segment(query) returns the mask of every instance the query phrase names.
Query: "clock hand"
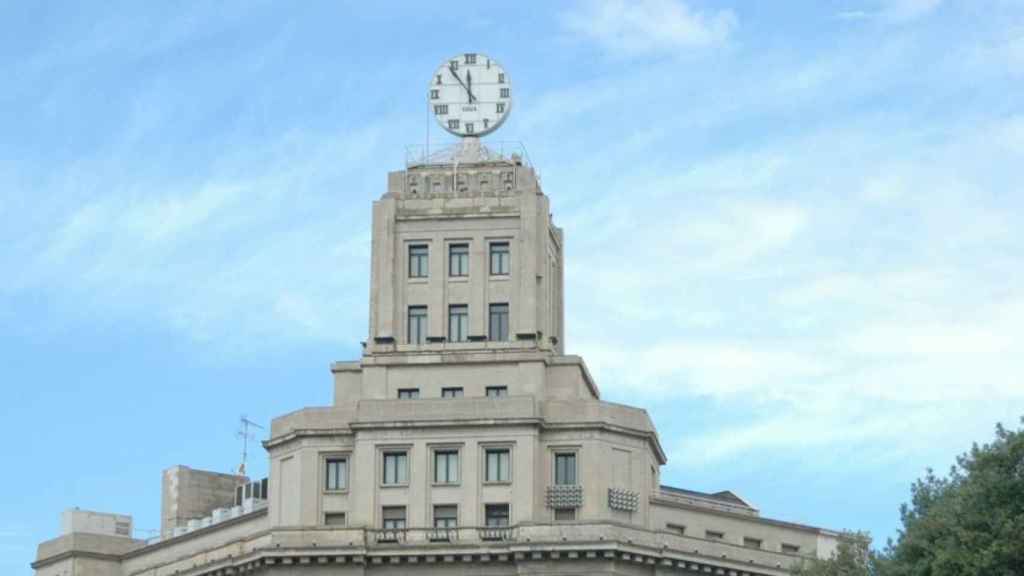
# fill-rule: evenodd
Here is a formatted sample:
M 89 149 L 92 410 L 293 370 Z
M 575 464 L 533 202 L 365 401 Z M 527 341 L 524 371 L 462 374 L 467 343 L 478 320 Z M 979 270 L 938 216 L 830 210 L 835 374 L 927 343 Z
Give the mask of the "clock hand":
M 453 75 L 462 87 L 466 90 L 470 97 L 470 101 L 472 102 L 472 94 L 467 86 L 460 77 L 456 73 L 454 68 L 450 64 L 449 69 L 450 73 Z
M 472 104 L 475 99 L 472 92 L 472 85 L 471 72 L 467 69 L 467 90 L 469 97 L 469 103 Z

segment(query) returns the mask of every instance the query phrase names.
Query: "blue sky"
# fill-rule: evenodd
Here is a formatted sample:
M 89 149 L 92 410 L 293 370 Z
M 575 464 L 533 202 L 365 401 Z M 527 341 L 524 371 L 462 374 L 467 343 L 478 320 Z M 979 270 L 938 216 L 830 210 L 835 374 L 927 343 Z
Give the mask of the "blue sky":
M 71 506 L 133 514 L 140 530 L 158 527 L 161 469 L 177 464 L 225 471 L 237 465 L 241 444 L 234 434 L 240 413 L 263 423 L 290 410 L 331 403 L 329 362 L 357 358 L 367 323 L 370 202 L 384 193 L 386 172 L 403 166 L 405 147 L 426 139 L 425 87 L 435 66 L 451 54 L 479 50 L 503 62 L 515 87 L 516 106 L 493 140 L 523 141 L 567 237 L 567 350 L 585 356 L 606 399 L 644 406 L 651 412 L 670 458 L 664 481 L 697 490 L 734 489 L 769 516 L 834 528 L 867 529 L 879 540 L 894 535 L 910 483 L 930 466 L 943 470 L 974 441 L 988 439 L 997 420 L 1014 424 L 1024 412 L 1024 178 L 1024 3 L 1013 1 L 870 0 L 797 2 L 609 1 L 547 3 L 342 3 L 336 2 L 0 3 L 0 383 L 0 431 L 8 441 L 0 484 L 0 573 L 26 575 L 37 542 L 58 535 L 60 510 Z

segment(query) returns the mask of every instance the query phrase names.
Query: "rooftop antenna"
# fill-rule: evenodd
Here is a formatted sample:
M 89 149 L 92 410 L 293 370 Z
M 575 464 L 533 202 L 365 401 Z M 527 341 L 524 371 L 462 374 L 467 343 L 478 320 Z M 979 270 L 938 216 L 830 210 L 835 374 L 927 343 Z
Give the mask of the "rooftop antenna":
M 255 440 L 255 435 L 250 432 L 250 427 L 257 428 L 263 430 L 264 427 L 250 420 L 243 414 L 240 418 L 240 427 L 236 435 L 243 440 L 243 448 L 241 462 L 237 472 L 241 476 L 245 476 L 248 451 L 247 452 L 248 442 L 251 438 Z

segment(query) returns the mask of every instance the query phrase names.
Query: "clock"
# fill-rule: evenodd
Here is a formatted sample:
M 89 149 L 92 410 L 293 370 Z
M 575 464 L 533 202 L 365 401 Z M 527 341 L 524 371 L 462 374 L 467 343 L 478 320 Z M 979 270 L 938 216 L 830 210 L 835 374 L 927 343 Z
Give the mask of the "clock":
M 435 72 L 430 83 L 428 97 L 431 111 L 438 123 L 451 134 L 462 137 L 480 137 L 496 130 L 508 116 L 511 106 L 511 88 L 508 76 L 497 62 L 484 54 L 476 53 L 465 53 L 444 61 Z

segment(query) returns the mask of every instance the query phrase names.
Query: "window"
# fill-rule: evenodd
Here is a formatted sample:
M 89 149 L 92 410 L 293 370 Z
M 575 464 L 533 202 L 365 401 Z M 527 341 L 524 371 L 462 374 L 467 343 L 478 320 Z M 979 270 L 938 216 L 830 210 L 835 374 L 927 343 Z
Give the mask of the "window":
M 559 453 L 555 454 L 555 485 L 573 485 L 577 484 L 576 453 Z
M 555 521 L 574 521 L 576 517 L 576 513 L 575 509 L 556 509 L 554 513 Z
M 510 482 L 510 450 L 507 448 L 500 449 L 487 449 L 485 452 L 485 482 Z
M 438 484 L 457 484 L 459 481 L 459 454 L 457 450 L 438 450 L 434 452 L 434 482 Z
M 419 398 L 420 394 L 419 389 L 413 388 L 407 389 L 398 389 L 398 399 L 415 399 Z
M 762 541 L 763 540 L 749 537 L 744 537 L 743 541 L 743 545 L 748 548 L 758 549 L 762 549 Z
M 457 505 L 435 505 L 433 520 L 435 528 L 453 528 L 457 527 Z
M 328 458 L 325 462 L 325 490 L 330 491 L 339 491 L 347 489 L 347 458 Z
M 792 544 L 782 543 L 781 546 L 781 552 L 789 554 L 798 554 L 800 550 L 800 547 Z
M 468 305 L 451 305 L 449 308 L 449 330 L 448 339 L 452 342 L 464 342 L 468 340 Z
M 509 338 L 509 304 L 491 304 L 489 307 L 489 339 L 492 341 L 507 341 Z
M 469 244 L 459 243 L 461 244 L 451 244 L 449 247 L 449 276 L 454 277 L 463 277 L 469 275 Z
M 450 387 L 448 388 L 442 388 L 442 398 L 456 398 L 463 397 L 463 387 Z
M 346 526 L 346 513 L 342 512 L 330 512 L 325 514 L 324 519 L 324 524 L 328 526 Z
M 495 398 L 508 397 L 508 390 L 507 386 L 490 386 L 485 389 L 486 397 Z
M 723 540 L 725 536 L 723 532 L 707 530 L 705 534 L 706 539 L 711 540 Z
M 409 263 L 408 276 L 411 278 L 424 278 L 428 277 L 428 269 L 429 255 L 428 246 L 424 244 L 409 245 Z
M 427 306 L 410 306 L 408 310 L 408 343 L 413 344 L 422 344 L 426 341 L 427 323 Z
M 667 529 L 680 535 L 685 535 L 686 530 L 686 526 L 684 525 L 669 523 L 667 523 L 666 526 Z
M 509 504 L 485 504 L 485 525 L 488 527 L 504 527 L 509 525 Z
M 383 528 L 387 530 L 390 529 L 406 529 L 406 510 L 405 506 L 384 506 L 382 510 Z
M 492 242 L 490 245 L 490 275 L 508 275 L 510 272 L 510 247 L 508 242 Z
M 408 481 L 408 457 L 407 452 L 385 452 L 383 455 L 383 484 L 388 485 L 395 485 L 406 484 Z

